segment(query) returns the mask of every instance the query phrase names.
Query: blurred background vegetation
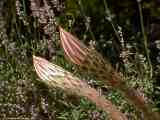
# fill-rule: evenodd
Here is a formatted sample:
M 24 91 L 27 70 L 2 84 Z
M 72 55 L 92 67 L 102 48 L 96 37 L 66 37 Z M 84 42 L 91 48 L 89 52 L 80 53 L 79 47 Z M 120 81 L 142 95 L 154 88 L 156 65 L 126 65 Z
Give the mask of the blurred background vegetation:
M 85 78 L 89 84 L 105 94 L 107 99 L 110 99 L 123 112 L 130 118 L 134 120 L 139 120 L 138 115 L 139 113 L 130 105 L 126 101 L 118 92 L 109 87 L 95 81 L 92 77 L 85 75 L 79 72 L 76 66 L 72 66 L 64 57 L 63 51 L 60 45 L 58 27 L 59 25 L 74 34 L 88 46 L 97 49 L 105 58 L 109 60 L 115 68 L 124 75 L 124 79 L 133 87 L 145 93 L 147 100 L 152 102 L 155 106 L 152 110 L 160 111 L 160 45 L 160 0 L 156 0 L 152 1 L 148 0 L 89 0 L 1 0 L 0 3 L 0 118 L 4 119 L 11 118 L 23 119 L 24 118 L 36 120 L 102 120 L 107 119 L 107 115 L 102 111 L 96 108 L 94 104 L 83 98 L 80 98 L 64 93 L 64 91 L 54 89 L 50 89 L 43 83 L 39 80 L 33 68 L 32 55 L 42 56 L 50 61 L 59 65 L 79 76 L 83 79 Z M 144 44 L 144 37 L 141 30 L 140 14 L 138 4 L 141 6 L 143 15 L 144 24 L 144 28 L 148 42 L 147 41 L 147 46 L 153 70 L 151 71 L 150 70 Z M 150 71 L 153 75 L 150 78 Z

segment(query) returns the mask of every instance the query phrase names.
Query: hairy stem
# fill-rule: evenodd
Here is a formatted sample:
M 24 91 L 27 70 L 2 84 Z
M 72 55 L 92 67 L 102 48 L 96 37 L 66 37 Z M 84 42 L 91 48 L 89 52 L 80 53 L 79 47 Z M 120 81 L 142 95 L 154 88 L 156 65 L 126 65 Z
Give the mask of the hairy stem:
M 100 107 L 101 108 L 109 114 L 112 119 L 113 120 L 127 120 L 127 119 L 122 113 L 118 111 L 114 105 L 108 100 L 106 100 L 104 96 L 99 96 L 99 94 L 95 89 L 91 88 L 87 90 L 84 89 L 83 92 L 84 90 L 84 95 L 90 100 L 96 104 L 96 106 Z
M 117 89 L 127 98 L 130 103 L 131 103 L 142 112 L 143 112 L 145 120 L 159 120 L 160 116 L 158 113 L 152 111 L 152 105 L 151 105 L 148 103 L 146 101 L 142 93 L 139 92 L 133 88 L 129 87 L 126 83 L 121 80 L 118 81 L 121 81 L 120 84 L 117 84 L 116 89 Z M 118 73 L 116 76 L 116 74 L 111 78 L 114 79 L 121 79 L 118 75 Z

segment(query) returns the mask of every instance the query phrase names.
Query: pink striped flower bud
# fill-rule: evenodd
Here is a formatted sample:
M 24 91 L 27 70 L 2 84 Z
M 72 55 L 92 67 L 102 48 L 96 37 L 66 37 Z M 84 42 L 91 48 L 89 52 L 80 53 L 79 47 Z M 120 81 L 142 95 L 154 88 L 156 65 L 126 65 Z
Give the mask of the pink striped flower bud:
M 70 33 L 66 31 L 62 28 L 60 26 L 59 31 L 60 29 L 60 34 L 61 44 L 64 50 L 66 55 L 71 61 L 72 62 L 75 64 L 79 64 L 78 65 L 82 64 L 82 63 L 84 60 L 87 53 L 88 49 L 82 42 L 80 42 L 78 38 L 74 36 Z
M 37 74 L 43 81 L 49 85 L 53 86 L 54 87 L 59 87 L 59 88 L 71 90 L 76 92 L 78 91 L 79 93 L 79 89 L 86 87 L 88 88 L 89 87 L 86 82 L 80 81 L 77 77 L 73 77 L 73 75 L 69 72 L 68 72 L 59 66 L 56 65 L 51 63 L 48 61 L 40 57 L 33 56 L 33 61 L 35 69 Z
M 75 37 L 70 33 L 66 31 L 60 27 L 60 37 L 62 46 L 67 57 L 73 63 L 79 65 L 82 70 L 88 71 L 94 75 L 95 75 L 97 79 L 104 80 L 102 81 L 107 82 L 107 84 L 112 86 L 116 86 L 118 85 L 120 81 L 118 77 L 120 76 L 115 76 L 115 72 L 116 73 L 109 62 L 105 60 L 104 59 L 100 53 L 99 53 L 94 49 L 90 49 L 81 42 L 80 42 L 78 38 Z
M 62 89 L 66 92 L 73 93 L 79 96 L 82 96 L 87 98 L 97 105 L 97 106 L 107 112 L 113 120 L 127 120 L 127 118 L 119 111 L 116 108 L 109 100 L 106 100 L 104 96 L 99 96 L 99 94 L 95 89 L 90 87 L 86 82 L 82 81 L 76 77 L 74 76 L 69 72 L 58 66 L 53 64 L 46 60 L 40 57 L 33 56 L 33 61 L 35 69 L 39 77 L 46 83 L 51 87 L 58 87 Z

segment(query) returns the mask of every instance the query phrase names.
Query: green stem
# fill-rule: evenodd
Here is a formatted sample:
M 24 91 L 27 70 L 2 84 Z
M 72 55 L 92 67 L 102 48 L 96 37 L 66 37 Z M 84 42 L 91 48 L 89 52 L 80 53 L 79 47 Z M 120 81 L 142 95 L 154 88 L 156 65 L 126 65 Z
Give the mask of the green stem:
M 141 3 L 140 2 L 142 1 L 137 0 L 138 4 L 139 11 L 140 17 L 140 19 L 141 29 L 144 41 L 144 47 L 146 55 L 150 69 L 150 77 L 152 77 L 152 71 L 153 73 L 152 66 L 149 53 L 147 42 L 147 38 L 144 27 L 143 17 Z
M 121 39 L 119 35 L 117 30 L 116 29 L 114 24 L 112 20 L 112 16 L 107 4 L 106 0 L 103 0 L 105 9 L 105 11 L 106 15 L 110 18 L 108 20 L 112 27 L 115 33 L 115 34 L 119 41 L 121 41 Z
M 85 22 L 86 20 L 87 22 L 86 17 L 83 6 L 81 0 L 78 1 L 78 2 L 82 13 L 85 19 Z M 88 26 L 88 29 L 93 41 L 96 41 L 96 39 L 92 30 L 90 26 L 90 23 Z

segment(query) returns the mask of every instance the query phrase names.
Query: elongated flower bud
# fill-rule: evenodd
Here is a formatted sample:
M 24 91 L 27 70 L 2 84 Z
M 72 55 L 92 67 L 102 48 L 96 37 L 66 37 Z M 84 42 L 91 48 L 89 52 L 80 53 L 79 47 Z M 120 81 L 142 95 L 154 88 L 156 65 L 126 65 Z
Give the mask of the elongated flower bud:
M 53 86 L 61 88 L 67 90 L 65 89 L 71 90 L 75 92 L 79 92 L 79 89 L 88 87 L 88 85 L 84 82 L 81 81 L 77 78 L 75 76 L 73 80 L 73 75 L 72 77 L 71 73 L 70 73 L 66 71 L 62 68 L 61 67 L 51 63 L 44 59 L 40 57 L 37 57 L 33 56 L 33 60 L 34 66 L 38 76 L 46 83 Z
M 79 65 L 81 68 L 90 72 L 94 75 L 95 75 L 97 79 L 101 80 L 107 84 L 107 85 L 111 85 L 113 88 L 117 89 L 123 93 L 128 100 L 140 110 L 144 113 L 145 119 L 146 120 L 159 120 L 160 116 L 156 113 L 152 112 L 151 108 L 153 108 L 148 104 L 147 103 L 142 94 L 140 94 L 134 89 L 130 87 L 123 81 L 118 73 L 114 70 L 109 62 L 105 60 L 104 59 L 96 50 L 90 49 L 89 49 L 75 37 L 70 33 L 61 28 L 60 29 L 60 37 L 63 49 L 69 59 L 70 60 L 75 64 Z
M 75 37 L 68 32 L 61 28 L 61 27 L 59 28 L 60 30 L 60 35 L 61 39 L 63 39 L 63 41 L 61 41 L 61 43 L 63 47 L 68 58 L 74 63 L 79 65 L 83 62 L 86 55 L 87 55 L 86 53 L 88 50 L 84 44 L 78 41 L 78 38 Z
M 33 61 L 35 69 L 39 77 L 47 84 L 51 87 L 58 87 L 64 90 L 64 91 L 71 92 L 77 95 L 86 97 L 87 98 L 93 102 L 100 108 L 107 112 L 113 120 L 127 120 L 127 119 L 122 113 L 118 111 L 114 105 L 108 100 L 106 100 L 104 96 L 99 96 L 98 92 L 93 88 L 92 88 L 85 82 L 80 80 L 76 77 L 71 74 L 71 73 L 66 71 L 62 68 L 58 66 L 51 63 L 44 59 L 39 57 L 33 56 Z
M 111 66 L 109 62 L 105 61 L 101 55 L 97 51 L 92 49 L 88 49 L 83 43 L 78 40 L 78 38 L 77 38 L 70 33 L 66 31 L 60 27 L 60 37 L 62 46 L 67 57 L 70 61 L 77 65 L 81 66 L 81 68 L 93 73 L 98 79 L 104 80 L 105 83 L 106 81 L 108 85 L 115 86 L 119 83 L 121 79 L 117 78 L 118 76 L 113 74 L 116 74 Z

